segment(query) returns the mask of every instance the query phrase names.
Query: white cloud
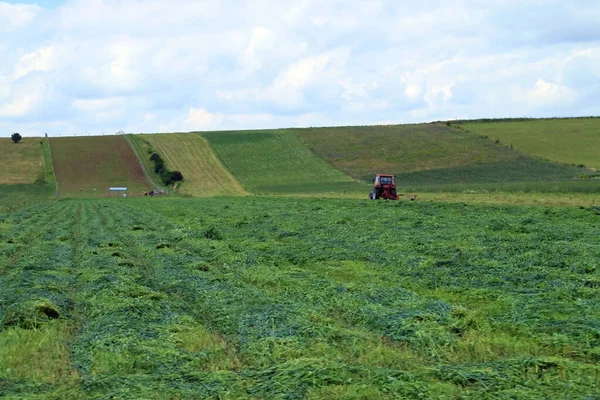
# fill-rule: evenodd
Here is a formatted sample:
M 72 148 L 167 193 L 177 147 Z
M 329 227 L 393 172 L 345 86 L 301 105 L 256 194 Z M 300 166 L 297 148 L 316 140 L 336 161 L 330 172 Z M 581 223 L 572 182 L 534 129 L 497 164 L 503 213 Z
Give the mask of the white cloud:
M 202 108 L 194 109 L 193 107 L 189 112 L 188 117 L 186 121 L 186 128 L 190 130 L 209 130 L 218 129 L 221 125 L 224 119 L 224 115 L 220 113 L 212 113 Z
M 112 97 L 114 98 L 90 99 L 75 99 L 72 103 L 72 107 L 78 110 L 94 112 L 99 111 L 103 111 L 109 109 L 120 108 L 124 106 L 125 102 L 124 98 L 120 97 Z
M 18 99 L 13 100 L 0 106 L 0 117 L 20 117 L 26 115 L 40 100 L 40 96 L 37 94 L 29 94 L 31 95 L 26 95 Z
M 16 79 L 26 75 L 31 72 L 36 71 L 49 71 L 55 61 L 54 58 L 54 47 L 48 47 L 46 48 L 42 48 L 21 57 L 18 63 L 16 64 L 13 77 Z
M 41 11 L 40 7 L 36 5 L 16 4 L 12 4 L 4 2 L 0 2 L 0 30 L 11 31 L 25 26 L 31 23 Z
M 47 127 L 50 135 L 68 131 L 112 132 L 126 127 L 128 131 L 254 128 L 264 127 L 365 124 L 383 121 L 414 122 L 456 117 L 577 115 L 600 109 L 600 24 L 600 4 L 591 0 L 579 0 L 575 2 L 526 0 L 520 2 L 464 0 L 408 2 L 384 1 L 301 0 L 296 2 L 188 0 L 71 0 L 52 10 L 37 6 L 0 3 L 0 69 L 0 114 L 9 126 L 3 131 L 42 131 Z
M 534 87 L 527 92 L 527 96 L 531 102 L 544 105 L 553 105 L 563 103 L 568 103 L 572 101 L 574 97 L 573 91 L 563 85 L 539 79 L 534 86 Z

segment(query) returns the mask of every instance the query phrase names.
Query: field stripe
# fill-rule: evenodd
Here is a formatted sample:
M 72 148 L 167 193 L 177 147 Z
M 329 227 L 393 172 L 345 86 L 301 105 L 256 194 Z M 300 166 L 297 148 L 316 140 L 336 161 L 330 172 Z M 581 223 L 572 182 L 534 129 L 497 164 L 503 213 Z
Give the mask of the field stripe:
M 461 126 L 478 134 L 488 136 L 492 140 L 497 140 L 507 146 L 512 146 L 534 156 L 545 158 L 563 163 L 584 165 L 600 170 L 600 118 L 573 118 L 571 119 L 549 119 L 497 122 L 466 122 Z
M 364 184 L 357 182 L 311 152 L 311 150 L 300 141 L 294 130 L 266 130 L 258 131 L 206 132 L 201 135 L 206 138 L 214 148 L 219 157 L 232 173 L 247 189 L 254 193 L 269 194 L 311 193 L 321 195 L 325 193 L 332 193 L 341 194 L 349 192 L 359 193 L 366 193 Z
M 35 137 L 25 137 L 19 144 L 14 144 L 11 139 L 5 138 L 0 138 L 0 158 L 3 162 L 0 174 L 0 185 L 5 184 L 28 184 L 33 183 L 38 179 L 43 176 L 44 160 L 42 148 L 40 144 L 41 138 Z
M 171 170 L 177 170 L 183 173 L 184 181 L 180 189 L 180 193 L 203 197 L 225 195 L 244 195 L 248 194 L 240 184 L 222 164 L 217 158 L 211 146 L 203 137 L 193 134 L 161 134 L 159 135 L 144 135 L 144 139 L 148 141 L 159 153 L 165 160 L 167 167 Z
M 151 177 L 150 173 L 144 164 L 140 150 L 136 145 L 135 141 L 130 137 L 133 135 L 127 135 L 126 138 L 138 160 L 146 178 L 152 184 L 155 189 L 164 189 L 162 185 L 160 185 Z
M 101 197 L 110 186 L 124 186 L 129 188 L 130 194 L 149 190 L 152 186 L 145 176 L 138 159 L 124 136 L 99 136 L 95 137 L 51 138 L 53 160 L 61 197 Z

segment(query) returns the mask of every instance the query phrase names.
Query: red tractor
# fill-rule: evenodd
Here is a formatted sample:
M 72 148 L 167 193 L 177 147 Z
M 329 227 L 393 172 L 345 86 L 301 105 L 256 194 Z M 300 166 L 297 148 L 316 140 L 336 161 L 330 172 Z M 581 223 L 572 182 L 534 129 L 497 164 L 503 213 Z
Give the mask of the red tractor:
M 369 194 L 369 199 L 372 200 L 381 199 L 385 199 L 398 200 L 399 198 L 396 191 L 396 187 L 393 175 L 378 174 L 373 181 L 373 190 Z
M 406 196 L 410 201 L 414 201 L 418 195 L 412 194 L 413 195 L 405 194 L 398 194 L 396 190 L 395 180 L 393 175 L 383 174 L 378 174 L 373 181 L 373 190 L 369 194 L 369 200 L 385 199 L 398 200 L 400 196 Z

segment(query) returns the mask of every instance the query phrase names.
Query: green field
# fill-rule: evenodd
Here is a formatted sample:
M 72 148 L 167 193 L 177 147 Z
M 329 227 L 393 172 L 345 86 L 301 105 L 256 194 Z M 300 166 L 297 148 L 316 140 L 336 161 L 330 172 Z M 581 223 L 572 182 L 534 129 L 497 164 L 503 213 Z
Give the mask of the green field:
M 181 171 L 185 179 L 177 189 L 180 194 L 198 197 L 225 196 L 245 195 L 247 194 L 239 183 L 217 158 L 207 140 L 196 134 L 171 133 L 173 134 L 131 135 L 141 148 L 148 147 L 158 152 L 164 160 L 168 169 Z M 142 155 L 149 160 L 148 150 Z M 153 165 L 145 166 L 153 172 Z
M 497 122 L 460 122 L 460 126 L 474 133 L 487 136 L 493 140 L 499 140 L 502 144 L 516 148 L 529 154 L 567 164 L 583 165 L 600 170 L 600 118 L 573 118 L 571 119 L 540 119 Z
M 202 134 L 210 143 L 221 161 L 248 192 L 255 194 L 318 194 L 333 193 L 342 195 L 349 193 L 368 193 L 368 187 L 355 181 L 319 158 L 298 140 L 295 130 L 267 130 L 258 131 L 210 132 Z
M 48 140 L 39 138 L 27 138 L 16 146 L 27 145 L 22 147 L 7 148 L 11 151 L 16 150 L 20 155 L 20 161 L 15 163 L 15 154 L 6 155 L 10 165 L 0 173 L 0 181 L 6 183 L 0 184 L 0 213 L 36 204 L 47 202 L 55 196 L 55 183 Z M 16 182 L 30 182 L 28 183 L 7 184 L 6 182 Z M 35 183 L 32 183 L 35 175 Z
M 348 199 L 231 198 L 205 199 L 162 199 L 64 200 L 0 215 L 0 394 L 7 399 L 34 398 L 39 399 L 138 398 L 153 399 L 206 398 L 333 399 L 452 398 L 497 399 L 596 398 L 600 393 L 600 248 L 598 241 L 600 214 L 598 207 L 530 207 L 394 202 L 373 202 Z
M 27 184 L 0 184 L 0 397 L 10 399 L 91 399 L 112 398 L 153 399 L 495 399 L 600 398 L 600 180 L 593 169 L 556 163 L 525 154 L 534 152 L 479 130 L 495 124 L 461 123 L 458 128 L 443 124 L 142 135 L 51 139 L 52 162 L 47 140 L 30 149 L 24 165 L 37 165 L 36 174 L 10 169 L 0 174 L 6 183 L 18 178 Z M 64 199 L 65 197 L 101 197 L 108 186 L 128 186 L 133 193 L 149 190 L 158 179 L 148 158 L 151 151 L 159 153 L 171 170 L 181 170 L 185 181 L 173 192 L 197 198 Z M 378 172 L 395 173 L 402 192 L 418 193 L 417 202 L 366 201 L 371 176 Z M 53 201 L 56 180 L 62 200 Z
M 99 136 L 91 137 L 50 138 L 50 143 L 58 187 L 60 197 L 102 197 L 109 187 L 128 187 L 130 194 L 138 194 L 151 189 L 152 185 L 145 176 L 141 166 L 133 150 L 124 136 Z
M 47 184 L 16 184 L 14 185 L 0 185 L 0 212 L 4 212 L 33 205 L 47 202 L 53 198 L 55 194 L 55 187 Z
M 315 153 L 352 177 L 369 182 L 376 173 L 391 173 L 396 175 L 397 182 L 401 187 L 417 188 L 428 185 L 427 190 L 455 190 L 450 185 L 456 184 L 461 190 L 464 185 L 488 183 L 519 182 L 550 182 L 580 179 L 594 174 L 592 170 L 564 165 L 532 157 L 505 146 L 500 145 L 470 132 L 453 128 L 441 123 L 388 126 L 326 128 L 315 128 L 298 130 L 298 136 Z M 600 190 L 600 185 L 597 181 L 585 186 L 594 192 Z
M 20 143 L 14 144 L 10 138 L 0 138 L 0 160 L 2 160 L 2 171 L 0 174 L 0 185 L 29 184 L 33 183 L 38 180 L 43 176 L 45 167 L 44 163 L 43 146 L 44 139 L 37 137 L 24 137 Z

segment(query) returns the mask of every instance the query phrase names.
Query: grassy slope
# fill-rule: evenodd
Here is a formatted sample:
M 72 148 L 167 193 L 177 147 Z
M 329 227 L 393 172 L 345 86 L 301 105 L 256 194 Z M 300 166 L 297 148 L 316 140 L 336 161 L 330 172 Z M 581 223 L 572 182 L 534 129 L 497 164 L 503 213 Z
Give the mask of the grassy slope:
M 128 134 L 126 137 L 132 146 L 142 164 L 144 171 L 151 180 L 156 189 L 166 189 L 159 175 L 154 172 L 154 164 L 149 157 L 155 150 L 150 144 L 149 142 L 143 139 L 143 135 L 135 134 Z
M 2 172 L 0 172 L 0 185 L 5 184 L 29 184 L 33 183 L 40 178 L 43 170 L 44 158 L 41 143 L 44 139 L 37 137 L 24 137 L 20 143 L 14 144 L 10 138 L 0 138 L 0 160 L 2 160 Z
M 600 317 L 597 232 L 600 222 L 597 208 L 502 207 L 261 197 L 257 198 L 64 201 L 0 216 L 0 392 L 4 398 L 69 399 L 106 398 L 230 398 L 385 399 L 595 398 L 598 393 L 598 333 Z
M 316 156 L 298 140 L 295 130 L 268 130 L 264 131 L 246 131 L 201 133 L 209 141 L 224 164 L 248 191 L 254 193 L 292 193 L 367 192 L 365 186 L 354 181 Z
M 139 163 L 131 147 L 124 136 L 100 136 L 98 137 L 64 138 L 54 138 L 50 140 L 56 176 L 61 197 L 91 197 L 102 196 L 110 186 L 123 186 L 128 187 L 131 193 L 140 193 L 153 187 L 147 180 Z
M 0 212 L 4 212 L 10 210 L 46 202 L 53 199 L 55 191 L 54 186 L 46 184 L 19 184 L 15 185 L 0 185 Z
M 582 164 L 593 168 L 600 169 L 600 118 L 579 118 L 575 119 L 560 119 L 496 122 L 485 123 L 481 122 L 466 123 L 460 124 L 466 129 L 481 135 L 486 135 L 493 140 L 500 140 L 503 144 L 510 145 L 529 154 L 568 164 Z
M 52 163 L 50 155 L 50 151 L 47 139 L 35 138 L 29 138 L 29 140 L 18 145 L 25 143 L 29 144 L 28 148 L 22 155 L 20 165 L 23 166 L 25 171 L 30 170 L 24 175 L 22 170 L 16 171 L 12 168 L 3 169 L 2 178 L 6 181 L 22 180 L 27 181 L 35 177 L 35 183 L 5 184 L 0 184 L 0 212 L 45 202 L 53 198 L 55 193 L 55 183 L 56 183 L 52 169 Z M 41 150 L 36 148 L 35 144 L 39 144 L 40 140 L 43 140 Z M 38 151 L 42 157 L 40 168 L 38 157 Z M 18 148 L 19 152 L 24 148 Z M 9 161 L 12 156 L 8 156 Z M 38 165 L 36 169 L 32 167 Z
M 400 185 L 411 186 L 450 184 L 477 184 L 498 182 L 555 181 L 572 179 L 589 171 L 542 160 L 532 157 L 480 137 L 471 133 L 448 127 L 444 124 L 421 124 L 414 125 L 299 129 L 298 134 L 301 139 L 311 150 L 343 171 L 358 179 L 369 180 L 377 173 L 394 173 Z
M 207 140 L 197 134 L 171 134 L 136 135 L 136 139 L 148 142 L 164 159 L 169 170 L 178 170 L 184 175 L 184 181 L 178 189 L 179 193 L 192 195 L 198 197 L 246 195 L 246 193 L 242 187 L 217 158 Z M 142 156 L 148 158 L 147 151 Z

